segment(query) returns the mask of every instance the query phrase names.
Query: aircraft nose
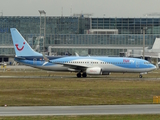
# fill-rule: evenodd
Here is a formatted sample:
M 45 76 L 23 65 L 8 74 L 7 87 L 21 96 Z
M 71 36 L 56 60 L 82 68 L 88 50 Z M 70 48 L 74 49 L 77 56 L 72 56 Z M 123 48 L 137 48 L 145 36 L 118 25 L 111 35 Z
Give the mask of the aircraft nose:
M 154 65 L 153 64 L 152 70 L 154 70 L 158 68 Z

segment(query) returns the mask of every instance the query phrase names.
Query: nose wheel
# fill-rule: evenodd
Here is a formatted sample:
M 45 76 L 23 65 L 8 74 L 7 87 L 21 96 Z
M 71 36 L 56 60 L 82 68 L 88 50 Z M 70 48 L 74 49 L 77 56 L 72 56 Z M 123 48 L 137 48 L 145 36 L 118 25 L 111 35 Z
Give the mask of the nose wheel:
M 144 77 L 140 74 L 139 77 L 140 78 Z

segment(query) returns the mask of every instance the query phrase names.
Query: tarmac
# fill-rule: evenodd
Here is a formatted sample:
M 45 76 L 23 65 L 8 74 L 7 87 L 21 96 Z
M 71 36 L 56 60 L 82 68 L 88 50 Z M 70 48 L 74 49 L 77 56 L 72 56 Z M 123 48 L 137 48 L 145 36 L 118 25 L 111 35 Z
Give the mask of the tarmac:
M 131 114 L 160 114 L 160 105 L 158 104 L 145 104 L 141 105 L 102 105 L 84 106 L 31 106 L 13 107 L 0 107 L 0 116 L 35 116 L 56 115 L 111 115 L 116 114 L 114 115 Z

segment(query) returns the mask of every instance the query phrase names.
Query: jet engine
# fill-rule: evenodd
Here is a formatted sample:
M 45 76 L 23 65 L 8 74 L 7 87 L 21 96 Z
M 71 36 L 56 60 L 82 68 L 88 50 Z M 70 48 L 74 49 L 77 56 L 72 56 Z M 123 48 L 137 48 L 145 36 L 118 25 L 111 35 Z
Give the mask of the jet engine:
M 98 75 L 102 74 L 102 69 L 98 67 L 95 67 L 91 68 L 87 68 L 86 71 L 87 74 Z

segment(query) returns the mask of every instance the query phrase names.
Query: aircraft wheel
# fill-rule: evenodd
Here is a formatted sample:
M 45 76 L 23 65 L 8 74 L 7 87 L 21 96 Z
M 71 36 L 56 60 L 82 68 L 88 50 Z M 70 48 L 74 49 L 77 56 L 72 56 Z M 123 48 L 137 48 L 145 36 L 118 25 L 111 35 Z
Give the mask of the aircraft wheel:
M 85 71 L 82 75 L 83 77 L 87 77 L 87 75 Z
M 81 73 L 79 73 L 81 72 L 77 73 L 77 77 L 80 78 L 81 77 Z
M 139 77 L 140 78 L 144 77 L 140 74 Z

